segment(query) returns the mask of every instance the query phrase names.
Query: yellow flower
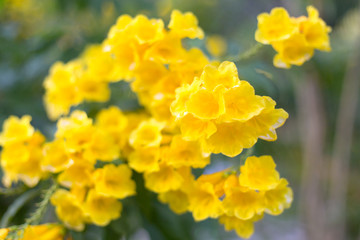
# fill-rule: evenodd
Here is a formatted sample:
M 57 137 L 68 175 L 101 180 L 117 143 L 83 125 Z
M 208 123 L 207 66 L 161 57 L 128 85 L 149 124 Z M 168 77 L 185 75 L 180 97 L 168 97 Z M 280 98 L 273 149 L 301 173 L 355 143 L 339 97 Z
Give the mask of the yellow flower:
M 205 152 L 217 153 L 221 153 L 229 157 L 233 157 L 241 153 L 244 148 L 249 148 L 253 146 L 257 141 L 257 136 L 255 130 L 252 128 L 248 127 L 240 122 L 233 122 L 231 123 L 222 123 L 216 125 L 217 131 L 213 134 L 207 139 L 202 140 L 203 148 Z
M 187 194 L 180 190 L 176 190 L 174 191 L 170 191 L 162 193 L 161 192 L 158 196 L 158 199 L 163 203 L 168 203 L 171 210 L 178 214 L 180 214 L 185 213 L 188 209 L 189 205 L 189 201 L 188 196 Z
M 130 26 L 135 38 L 140 44 L 151 43 L 155 42 L 163 38 L 164 34 L 164 24 L 162 20 L 160 19 L 148 19 L 146 16 L 142 15 L 137 15 L 132 21 Z
M 219 117 L 225 113 L 225 105 L 223 95 L 225 89 L 221 86 L 214 89 L 214 91 L 209 91 L 204 89 L 200 89 L 190 95 L 189 99 L 186 104 L 186 108 L 188 112 L 192 114 L 196 117 L 200 119 L 215 119 Z
M 19 238 L 19 240 L 31 240 L 35 239 L 42 240 L 63 240 L 65 234 L 65 230 L 62 225 L 54 224 L 45 224 L 41 225 L 33 225 L 26 227 L 22 238 Z M 6 237 L 8 233 L 8 229 L 0 229 L 0 240 L 5 240 Z
M 51 198 L 51 203 L 55 206 L 55 210 L 58 217 L 68 228 L 73 229 L 77 231 L 81 231 L 84 229 L 85 225 L 86 218 L 83 212 L 82 208 L 82 204 L 76 196 L 67 191 L 63 189 L 60 189 L 55 192 Z
M 186 108 L 186 104 L 192 94 L 200 89 L 201 83 L 200 79 L 196 77 L 192 83 L 190 84 L 186 84 L 180 87 L 175 90 L 176 94 L 176 98 L 174 102 L 171 104 L 170 108 L 171 112 L 175 117 L 180 118 L 186 115 L 187 110 Z
M 171 190 L 175 190 L 179 189 L 184 181 L 181 171 L 177 170 L 170 166 L 165 165 L 167 164 L 164 164 L 160 165 L 160 169 L 158 171 L 150 172 L 145 172 L 144 175 L 145 182 L 145 186 L 152 191 L 159 193 L 166 192 Z
M 154 61 L 143 61 L 141 64 L 137 65 L 135 69 L 134 68 L 135 80 L 131 83 L 131 87 L 134 92 L 136 92 L 149 91 L 160 79 L 166 75 L 168 71 L 167 70 L 164 65 L 158 62 Z
M 110 221 L 119 218 L 121 213 L 122 208 L 122 204 L 115 198 L 106 196 L 99 194 L 92 188 L 88 193 L 85 201 L 82 207 L 84 212 L 86 216 L 88 216 L 93 223 L 100 226 L 104 226 L 108 225 Z
M 213 122 L 205 120 L 202 120 L 195 117 L 191 114 L 186 114 L 180 121 L 180 125 L 182 137 L 184 140 L 191 141 L 195 141 L 201 138 L 208 138 L 212 135 L 217 131 L 217 126 Z
M 195 168 L 203 168 L 210 163 L 209 155 L 202 152 L 200 143 L 195 141 L 184 141 L 180 135 L 177 135 L 173 137 L 170 147 L 165 150 L 162 160 L 167 163 L 167 164 L 176 168 L 184 166 L 187 166 Z
M 49 75 L 45 78 L 44 85 L 46 91 L 44 98 L 45 106 L 48 116 L 52 121 L 58 118 L 62 115 L 68 114 L 71 106 L 79 104 L 83 100 L 79 93 L 76 84 L 75 77 L 75 73 L 76 69 L 80 67 L 79 61 L 75 60 L 66 64 L 59 62 L 56 63 L 51 67 Z
M 238 72 L 236 66 L 233 62 L 224 61 L 218 66 L 213 64 L 209 64 L 205 66 L 202 73 L 200 78 L 203 83 L 205 88 L 209 90 L 211 90 L 215 89 L 219 85 L 223 86 L 227 89 L 235 86 L 241 83 L 238 77 Z
M 96 169 L 93 174 L 93 178 L 96 192 L 103 195 L 120 199 L 122 199 L 135 194 L 135 182 L 131 178 L 131 174 L 132 174 L 131 170 L 128 166 L 124 164 L 117 166 L 111 164 L 107 164 L 102 168 Z
M 128 163 L 131 168 L 138 172 L 155 172 L 159 171 L 160 152 L 160 148 L 158 147 L 151 147 L 149 148 L 144 148 L 138 149 L 130 153 L 128 157 Z
M 204 36 L 202 29 L 198 27 L 198 21 L 196 17 L 193 13 L 189 12 L 184 13 L 184 14 L 177 10 L 173 10 L 171 14 L 171 18 L 168 26 L 171 31 L 171 32 L 176 34 L 180 37 L 183 38 L 188 37 L 193 39 L 194 38 L 198 38 L 202 39 Z
M 253 129 L 258 137 L 264 140 L 271 141 L 275 141 L 277 138 L 276 132 L 275 130 L 283 125 L 288 117 L 289 117 L 288 113 L 284 110 L 280 108 L 281 109 L 275 109 L 276 102 L 269 97 L 263 96 L 265 104 L 265 108 L 261 112 L 259 115 L 255 116 L 245 123 L 247 129 L 248 128 Z
M 93 134 L 95 133 L 95 129 L 92 124 L 92 119 L 88 118 L 86 113 L 79 110 L 75 110 L 69 118 L 62 118 L 57 122 L 57 126 L 58 130 L 55 134 L 56 138 L 65 140 L 65 145 L 66 151 L 72 153 L 81 151 L 89 147 L 92 141 Z
M 107 38 L 111 39 L 115 37 L 118 33 L 122 33 L 128 30 L 129 26 L 129 25 L 132 21 L 132 17 L 126 14 L 122 14 L 124 15 L 119 16 L 115 24 L 110 28 Z
M 24 116 L 20 118 L 19 118 L 15 116 L 11 116 L 4 121 L 3 126 L 3 130 L 0 135 L 0 145 L 5 146 L 5 145 L 17 142 L 21 142 L 29 140 L 34 133 L 35 132 L 34 128 L 30 125 L 31 120 L 31 116 L 27 115 Z
M 209 52 L 212 56 L 218 57 L 223 56 L 227 49 L 227 44 L 225 39 L 219 35 L 213 35 L 206 38 L 206 47 Z
M 290 17 L 288 13 L 285 9 L 280 7 L 276 7 L 271 10 L 270 14 L 266 13 L 259 14 L 257 18 L 258 20 L 258 29 L 256 30 L 255 37 L 256 41 L 265 44 L 271 44 L 276 41 L 279 41 L 287 39 L 292 35 L 298 31 L 297 23 L 292 19 Z
M 102 130 L 96 128 L 92 136 L 91 141 L 88 147 L 88 148 L 85 149 L 84 154 L 84 158 L 88 159 L 92 159 L 92 158 L 103 161 L 112 161 L 118 158 L 120 153 L 120 149 L 118 144 L 115 141 L 110 134 Z
M 295 33 L 289 38 L 283 41 L 277 42 L 273 44 L 274 49 L 279 53 L 274 57 L 273 62 L 274 66 L 281 68 L 290 68 L 292 64 L 299 66 L 312 57 L 314 50 L 311 46 L 309 46 L 304 35 L 299 33 Z
M 218 198 L 220 198 L 224 196 L 226 187 L 229 183 L 228 184 L 229 179 L 233 177 L 234 173 L 228 169 L 226 169 L 221 171 L 209 174 L 204 174 L 199 177 L 196 181 L 198 184 L 210 183 L 213 187 L 215 194 Z
M 76 163 L 72 165 L 66 169 L 58 176 L 57 181 L 62 185 L 69 188 L 73 187 L 74 185 L 85 186 L 90 186 L 92 183 L 92 174 L 94 167 L 93 165 L 85 162 L 81 162 L 83 163 Z
M 131 133 L 129 139 L 129 144 L 136 149 L 150 147 L 154 147 L 159 146 L 162 138 L 161 134 L 161 130 L 165 127 L 165 124 L 157 121 L 154 119 L 149 119 L 151 120 L 141 122 L 139 126 Z
M 46 173 L 41 169 L 40 163 L 43 157 L 42 152 L 42 145 L 45 140 L 45 138 L 40 132 L 36 131 L 27 141 L 21 142 L 16 142 L 12 144 L 5 145 L 1 154 L 1 166 L 3 169 L 5 174 L 3 180 L 4 185 L 10 187 L 12 182 L 16 182 L 19 180 L 23 181 L 25 184 L 31 187 L 35 186 L 39 181 L 41 179 L 46 177 Z
M 147 49 L 144 55 L 144 59 L 145 59 L 158 62 L 165 64 L 169 64 L 170 63 L 179 61 L 179 59 L 182 59 L 185 53 L 185 49 L 182 47 L 181 38 L 175 34 L 167 33 L 164 37 L 164 38 L 156 42 L 151 46 Z
M 263 98 L 259 96 L 255 95 L 254 89 L 248 82 L 244 81 L 240 81 L 240 85 L 234 87 L 228 90 L 224 94 L 225 106 L 226 112 L 223 121 L 235 121 L 233 120 L 244 122 L 259 114 L 263 110 L 265 106 L 265 102 Z
M 114 140 L 119 147 L 121 148 L 125 145 L 127 140 L 125 135 L 124 137 L 124 131 L 128 123 L 127 117 L 125 116 L 119 108 L 115 106 L 112 106 L 106 109 L 103 109 L 97 114 L 96 119 L 96 128 L 103 130 L 111 135 Z
M 169 69 L 179 80 L 178 86 L 175 88 L 179 87 L 183 84 L 191 84 L 195 77 L 199 77 L 203 71 L 203 69 L 206 65 L 210 63 L 208 58 L 200 49 L 196 48 L 192 48 L 192 49 L 185 51 L 182 57 L 179 61 L 175 61 L 169 64 Z M 174 81 L 174 77 L 170 77 L 172 79 L 168 79 Z M 175 91 L 172 91 L 173 95 Z M 176 77 L 175 80 L 176 83 Z
M 77 94 L 83 99 L 89 101 L 105 102 L 109 100 L 110 96 L 110 89 L 107 82 L 102 82 L 96 79 L 91 75 L 87 73 L 81 73 L 76 80 L 76 83 L 78 88 L 78 92 Z
M 6 237 L 9 231 L 9 229 L 0 229 L 0 240 L 5 240 Z
M 84 63 L 84 70 L 87 75 L 91 76 L 99 82 L 115 82 L 121 80 L 120 70 L 118 66 L 109 52 L 105 50 L 102 44 L 96 45 L 91 45 L 86 48 L 81 57 L 81 58 Z
M 279 183 L 280 179 L 279 174 L 275 169 L 276 166 L 271 156 L 265 156 L 257 157 L 253 156 L 247 158 L 244 165 L 240 167 L 240 172 L 241 172 L 239 177 L 240 185 L 247 187 L 254 190 L 270 190 L 275 188 Z
M 213 184 L 206 182 L 198 182 L 192 191 L 190 191 L 188 195 L 190 203 L 189 207 L 189 211 L 191 211 L 195 220 L 196 221 L 200 221 L 204 220 L 208 218 L 216 218 L 223 214 L 223 209 L 222 204 L 219 198 L 216 194 Z
M 329 38 L 329 32 L 331 32 L 331 28 L 320 18 L 319 19 L 319 14 L 317 10 L 312 6 L 307 6 L 308 18 L 304 18 L 300 17 L 298 20 L 300 24 L 299 28 L 301 33 L 304 35 L 307 42 L 310 47 L 323 51 L 329 51 L 331 50 Z
M 277 215 L 281 214 L 284 210 L 284 209 L 289 208 L 293 199 L 293 194 L 292 189 L 288 187 L 288 183 L 286 179 L 280 179 L 280 181 L 277 186 L 273 189 L 265 192 L 264 196 L 265 198 L 265 212 L 272 215 Z
M 73 162 L 70 158 L 66 152 L 64 144 L 65 143 L 61 140 L 53 140 L 55 141 L 44 144 L 43 151 L 44 156 L 41 162 L 41 167 L 44 171 L 48 171 L 53 173 L 57 173 L 62 171 L 69 167 Z
M 255 34 L 255 40 L 264 44 L 272 44 L 273 48 L 279 53 L 274 58 L 273 62 L 274 66 L 281 68 L 289 68 L 293 65 L 301 65 L 312 57 L 315 48 L 324 51 L 331 51 L 328 34 L 331 30 L 322 19 L 319 18 L 318 11 L 312 6 L 307 6 L 308 17 L 303 16 L 296 18 L 290 18 L 285 9 L 281 8 L 274 8 L 270 14 L 265 13 L 258 15 L 258 28 Z
M 242 187 L 235 187 L 237 188 L 227 189 L 226 196 L 223 201 L 223 206 L 226 214 L 230 216 L 234 216 L 242 220 L 248 220 L 252 218 L 257 214 L 262 214 L 264 210 L 264 199 L 263 194 L 254 190 L 247 189 Z
M 257 215 L 255 216 L 251 219 L 246 220 L 242 220 L 234 216 L 222 215 L 219 219 L 219 223 L 220 223 L 224 225 L 226 231 L 228 231 L 235 230 L 237 234 L 239 237 L 247 239 L 251 237 L 254 232 L 254 222 L 259 220 L 259 218 L 262 218 L 262 215 L 258 216 Z

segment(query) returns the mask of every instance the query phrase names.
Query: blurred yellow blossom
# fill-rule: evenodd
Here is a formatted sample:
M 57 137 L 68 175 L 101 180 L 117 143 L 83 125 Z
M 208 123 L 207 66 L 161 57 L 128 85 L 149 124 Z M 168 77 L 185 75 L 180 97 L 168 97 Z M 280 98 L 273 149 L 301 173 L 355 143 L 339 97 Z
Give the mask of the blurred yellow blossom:
M 29 116 L 24 116 L 20 119 L 14 116 L 10 116 L 3 124 L 3 131 L 0 135 L 0 144 L 3 148 L 0 157 L 0 162 L 1 166 L 4 171 L 4 175 L 2 181 L 5 186 L 10 187 L 12 183 L 21 180 L 27 185 L 31 187 L 35 186 L 41 179 L 46 177 L 46 173 L 41 168 L 41 162 L 43 157 L 42 148 L 45 138 L 39 131 L 35 131 L 34 127 L 30 125 L 31 117 Z
M 3 129 L 0 135 L 0 145 L 4 146 L 11 143 L 18 142 L 22 142 L 27 140 L 31 138 L 31 137 L 34 133 L 34 129 L 31 125 L 30 123 L 32 118 L 28 115 L 26 115 L 20 118 L 19 118 L 15 116 L 10 116 L 9 118 L 5 120 L 3 125 Z
M 42 225 L 32 225 L 25 228 L 23 235 L 19 240 L 31 240 L 35 239 L 44 240 L 63 240 L 65 234 L 65 230 L 62 225 L 54 224 L 44 224 Z M 5 240 L 8 233 L 8 229 L 0 229 L 0 240 Z M 9 238 L 9 240 L 12 240 L 12 238 Z
M 204 35 L 202 29 L 198 27 L 198 21 L 196 17 L 193 13 L 189 12 L 184 13 L 184 14 L 177 10 L 173 10 L 171 14 L 171 18 L 170 22 L 168 26 L 171 29 L 172 33 L 176 34 L 182 37 L 197 38 L 203 39 Z
M 117 219 L 121 215 L 122 205 L 116 198 L 112 197 L 105 196 L 96 192 L 93 188 L 88 193 L 85 201 L 82 207 L 85 215 L 89 217 L 91 222 L 95 224 L 100 226 L 104 226 L 108 224 L 112 220 Z
M 228 231 L 235 230 L 239 237 L 247 239 L 250 238 L 254 232 L 254 222 L 260 218 L 256 216 L 251 219 L 245 220 L 240 219 L 234 216 L 223 215 L 219 218 L 219 222 L 224 225 L 226 231 Z
M 308 17 L 303 16 L 297 17 L 299 18 L 290 17 L 284 8 L 274 8 L 270 14 L 263 13 L 258 16 L 258 29 L 256 30 L 255 37 L 256 41 L 265 44 L 271 44 L 277 52 L 273 61 L 274 66 L 281 68 L 289 68 L 293 65 L 301 65 L 312 57 L 315 49 L 323 51 L 330 51 L 329 33 L 331 29 L 319 16 L 318 11 L 312 6 L 307 6 Z
M 225 39 L 219 35 L 211 35 L 213 36 L 208 36 L 206 39 L 206 47 L 208 51 L 211 55 L 215 57 L 219 57 L 225 54 L 227 49 L 227 44 Z
M 87 219 L 82 209 L 82 203 L 80 199 L 79 199 L 68 191 L 62 189 L 58 189 L 51 198 L 51 203 L 55 206 L 55 210 L 57 215 L 62 222 L 69 228 L 79 231 L 83 230 L 85 226 L 85 222 Z
M 93 175 L 95 190 L 97 193 L 116 198 L 121 199 L 135 194 L 135 182 L 131 178 L 131 174 L 132 174 L 131 170 L 128 166 L 124 164 L 117 166 L 111 164 L 107 164 L 102 168 L 96 169 Z
M 271 10 L 270 14 L 266 13 L 263 13 L 257 16 L 258 22 L 258 28 L 255 34 L 255 40 L 264 44 L 271 44 L 274 42 L 284 40 L 289 38 L 294 33 L 298 32 L 298 29 L 296 21 L 290 17 L 288 13 L 284 8 L 280 7 L 276 7 Z

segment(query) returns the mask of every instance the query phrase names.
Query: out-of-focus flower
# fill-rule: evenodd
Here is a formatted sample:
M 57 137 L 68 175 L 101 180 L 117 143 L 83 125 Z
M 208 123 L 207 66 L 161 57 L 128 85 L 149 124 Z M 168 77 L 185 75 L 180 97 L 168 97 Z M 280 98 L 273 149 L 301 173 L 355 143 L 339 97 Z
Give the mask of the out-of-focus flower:
M 274 66 L 281 68 L 289 68 L 293 65 L 301 65 L 312 57 L 315 49 L 323 51 L 330 51 L 329 33 L 331 29 L 319 16 L 318 11 L 312 6 L 307 6 L 308 17 L 302 16 L 296 18 L 290 17 L 286 10 L 283 8 L 274 8 L 270 14 L 263 13 L 258 16 L 258 28 L 255 34 L 255 39 L 259 42 L 265 44 L 271 44 L 277 52 L 273 61 Z
M 206 38 L 206 47 L 208 51 L 212 56 L 219 57 L 224 55 L 227 49 L 227 44 L 225 39 L 219 35 L 213 35 Z
M 35 239 L 42 240 L 63 240 L 65 234 L 65 230 L 62 225 L 54 224 L 45 224 L 41 225 L 34 225 L 26 227 L 24 231 L 23 236 L 22 238 L 19 238 L 19 240 L 31 240 Z M 5 240 L 9 231 L 8 229 L 0 229 L 0 240 Z M 12 240 L 12 238 L 9 238 L 9 240 Z

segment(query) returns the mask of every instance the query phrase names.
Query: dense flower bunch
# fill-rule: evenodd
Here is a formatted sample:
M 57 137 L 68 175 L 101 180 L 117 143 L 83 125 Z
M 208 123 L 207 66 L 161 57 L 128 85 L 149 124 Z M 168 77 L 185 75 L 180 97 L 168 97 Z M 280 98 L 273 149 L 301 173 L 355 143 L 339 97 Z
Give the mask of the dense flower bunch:
M 186 49 L 182 44 L 183 38 L 203 38 L 205 33 L 198 27 L 196 17 L 191 13 L 184 13 L 174 10 L 167 30 L 161 19 L 149 19 L 141 14 L 133 18 L 127 15 L 122 15 L 111 29 L 103 43 L 88 47 L 80 57 L 67 63 L 54 63 L 44 83 L 46 91 L 44 99 L 48 114 L 51 119 L 58 119 L 56 132 L 53 140 L 46 143 L 44 137 L 30 125 L 31 116 L 19 118 L 13 116 L 6 120 L 0 138 L 0 143 L 3 148 L 1 155 L 1 165 L 5 174 L 3 181 L 7 187 L 20 180 L 30 187 L 34 186 L 42 179 L 53 176 L 62 187 L 50 197 L 58 218 L 69 228 L 82 231 L 87 223 L 104 226 L 121 215 L 122 205 L 119 200 L 136 194 L 135 183 L 131 178 L 133 170 L 143 174 L 145 185 L 149 190 L 157 193 L 160 201 L 168 204 L 173 211 L 179 214 L 190 211 L 196 221 L 217 217 L 220 223 L 225 225 L 225 230 L 236 230 L 239 236 L 249 238 L 254 230 L 253 224 L 266 214 L 277 215 L 290 206 L 292 199 L 292 192 L 286 180 L 280 177 L 270 156 L 248 157 L 243 166 L 197 177 L 192 173 L 192 168 L 204 168 L 209 164 L 211 153 L 220 153 L 232 157 L 239 155 L 243 149 L 250 148 L 260 139 L 273 141 L 277 138 L 275 130 L 283 124 L 289 115 L 284 110 L 275 108 L 276 103 L 269 97 L 256 95 L 254 89 L 249 82 L 239 79 L 236 66 L 231 62 L 211 62 L 199 48 Z M 110 95 L 109 84 L 122 80 L 128 81 L 145 109 L 135 112 L 124 113 L 116 105 L 100 111 L 93 120 L 85 112 L 77 110 L 70 112 L 70 108 L 84 101 L 107 101 Z
M 331 29 L 319 16 L 318 11 L 312 6 L 307 6 L 308 17 L 302 16 L 297 18 L 291 17 L 285 9 L 280 7 L 272 9 L 271 14 L 263 13 L 258 16 L 258 28 L 255 34 L 255 39 L 262 44 L 271 44 L 277 53 L 274 58 L 273 63 L 276 67 L 283 68 L 289 68 L 293 65 L 301 65 L 312 57 L 315 49 L 323 51 L 330 51 L 331 49 L 328 35 Z

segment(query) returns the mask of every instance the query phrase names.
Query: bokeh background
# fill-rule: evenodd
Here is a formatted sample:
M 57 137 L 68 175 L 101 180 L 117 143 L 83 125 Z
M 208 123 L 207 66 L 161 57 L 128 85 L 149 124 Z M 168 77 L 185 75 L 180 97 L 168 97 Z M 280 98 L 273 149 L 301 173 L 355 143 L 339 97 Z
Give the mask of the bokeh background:
M 255 45 L 254 34 L 257 23 L 256 16 L 263 12 L 269 12 L 274 6 L 283 6 L 294 16 L 306 15 L 306 5 L 313 5 L 320 10 L 320 15 L 333 30 L 330 36 L 332 49 L 330 53 L 317 51 L 314 57 L 302 66 L 287 70 L 275 68 L 271 63 L 275 52 L 268 46 L 261 48 L 257 54 L 237 62 L 240 78 L 249 81 L 255 88 L 257 94 L 270 96 L 277 102 L 277 106 L 285 109 L 291 115 L 285 125 L 278 130 L 278 140 L 274 142 L 259 141 L 255 146 L 254 155 L 273 155 L 281 176 L 286 177 L 294 191 L 294 200 L 292 207 L 279 216 L 267 216 L 255 225 L 256 229 L 251 239 L 320 240 L 360 239 L 360 106 L 359 102 L 360 80 L 360 12 L 358 0 L 300 0 L 296 1 L 264 0 L 68 0 L 0 0 L 0 126 L 9 115 L 21 116 L 29 113 L 33 118 L 32 124 L 50 138 L 55 130 L 55 123 L 48 120 L 42 102 L 44 91 L 42 84 L 50 66 L 56 61 L 68 61 L 78 56 L 88 44 L 99 43 L 104 39 L 109 28 L 120 14 L 144 14 L 150 17 L 162 17 L 167 24 L 172 9 L 194 12 L 207 37 L 220 35 L 226 42 L 227 49 L 221 59 L 241 54 Z M 195 223 L 190 214 L 177 215 L 156 200 L 156 195 L 141 187 L 141 176 L 136 174 L 138 195 L 125 200 L 122 217 L 104 228 L 90 226 L 82 233 L 73 233 L 73 240 L 118 239 L 144 240 L 151 239 L 158 240 L 173 239 L 186 240 L 239 239 L 234 232 L 225 232 L 215 219 Z M 20 224 L 29 213 L 34 210 L 34 203 L 40 200 L 38 193 L 24 198 L 20 195 L 0 196 L 0 225 L 7 221 L 13 224 Z M 112 96 L 110 102 L 105 104 L 86 103 L 79 106 L 92 116 L 101 108 L 114 104 L 126 111 L 139 108 L 135 95 L 131 93 L 126 82 L 112 85 Z M 239 160 L 216 155 L 207 171 L 225 167 Z M 196 40 L 186 43 L 206 50 L 205 41 Z M 16 202 L 19 209 L 16 215 L 9 217 L 6 213 Z M 43 221 L 55 221 L 53 209 L 49 208 Z

